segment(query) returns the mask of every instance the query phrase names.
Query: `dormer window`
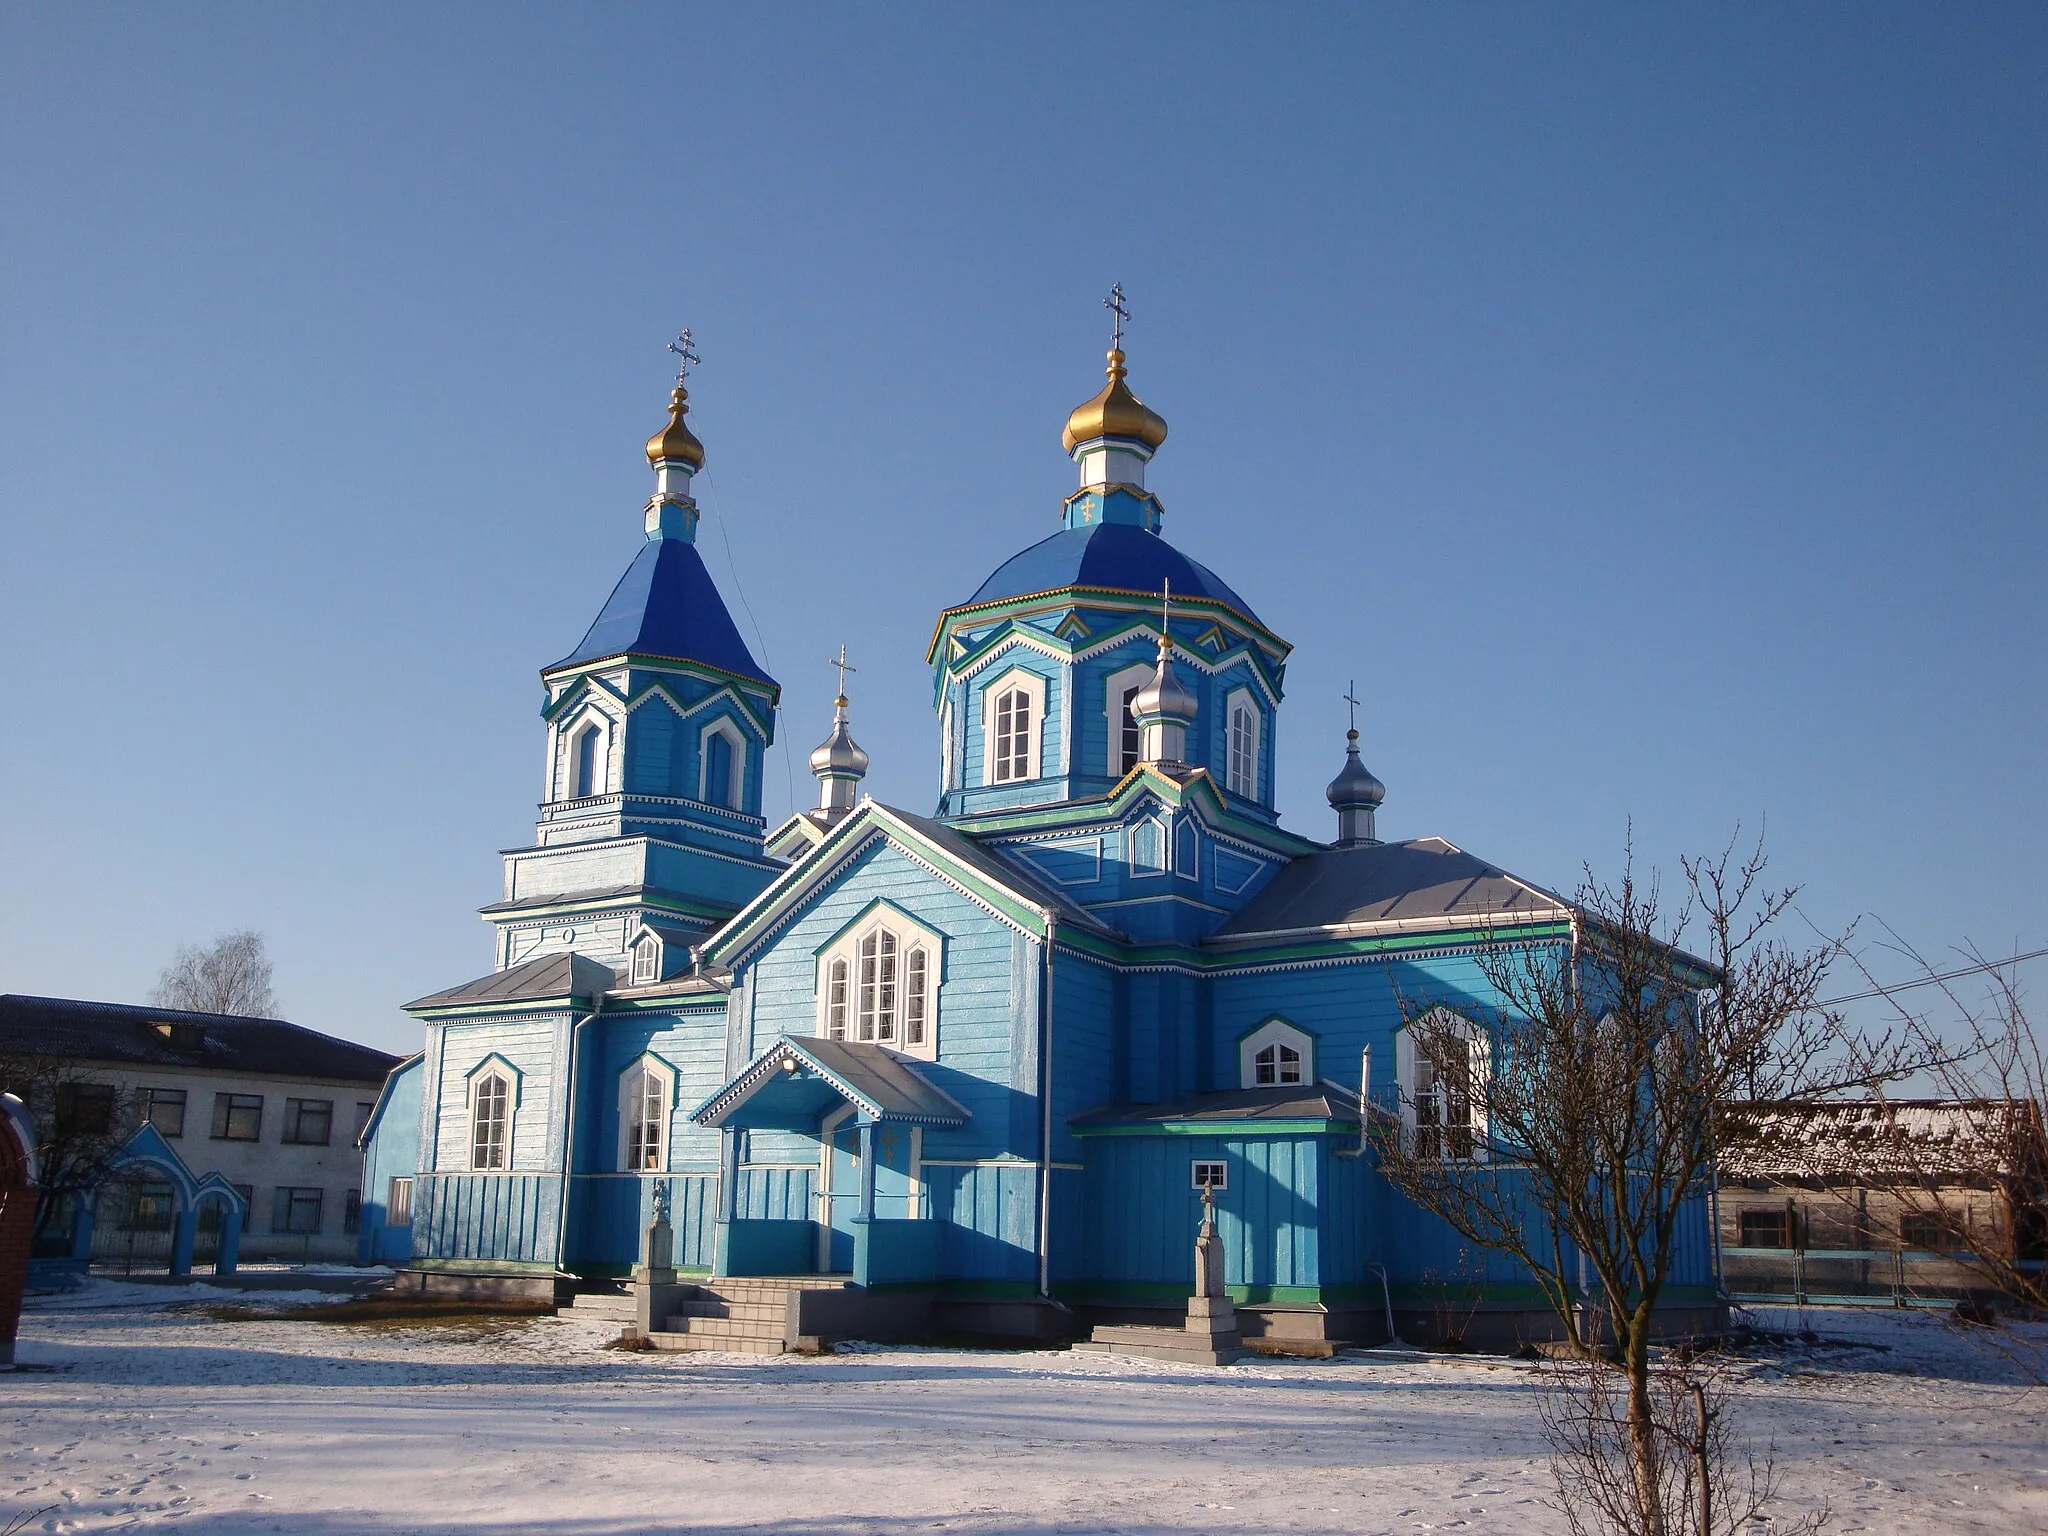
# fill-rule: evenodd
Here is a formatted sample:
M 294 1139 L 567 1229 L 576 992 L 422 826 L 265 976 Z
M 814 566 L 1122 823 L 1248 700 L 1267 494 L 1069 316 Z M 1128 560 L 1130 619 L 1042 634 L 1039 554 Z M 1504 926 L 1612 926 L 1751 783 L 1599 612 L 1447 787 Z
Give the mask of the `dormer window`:
M 1299 1084 L 1302 1080 L 1302 1059 L 1299 1051 L 1288 1045 L 1275 1042 L 1260 1049 L 1254 1056 L 1254 1083 L 1260 1087 Z
M 1267 1020 L 1240 1039 L 1240 1085 L 1245 1088 L 1276 1088 L 1298 1086 L 1315 1080 L 1314 1036 L 1276 1016 Z
M 653 933 L 645 933 L 634 944 L 631 963 L 631 980 L 634 985 L 645 985 L 655 983 L 660 975 L 661 940 Z

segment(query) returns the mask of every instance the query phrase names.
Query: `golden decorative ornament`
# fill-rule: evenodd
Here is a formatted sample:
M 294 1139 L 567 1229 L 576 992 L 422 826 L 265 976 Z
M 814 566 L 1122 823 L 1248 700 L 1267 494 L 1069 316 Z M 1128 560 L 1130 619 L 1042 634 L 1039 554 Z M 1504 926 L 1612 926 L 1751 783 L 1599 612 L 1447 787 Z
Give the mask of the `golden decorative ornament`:
M 680 461 L 689 464 L 693 470 L 700 470 L 704 462 L 704 446 L 689 429 L 683 419 L 688 411 L 686 389 L 679 385 L 672 391 L 669 421 L 666 426 L 647 441 L 646 455 L 651 465 L 666 460 Z
M 1156 451 L 1169 434 L 1164 419 L 1141 402 L 1126 385 L 1125 355 L 1120 348 L 1108 352 L 1108 383 L 1100 393 L 1071 412 L 1062 435 L 1063 446 L 1070 454 L 1078 444 L 1106 436 L 1133 439 Z

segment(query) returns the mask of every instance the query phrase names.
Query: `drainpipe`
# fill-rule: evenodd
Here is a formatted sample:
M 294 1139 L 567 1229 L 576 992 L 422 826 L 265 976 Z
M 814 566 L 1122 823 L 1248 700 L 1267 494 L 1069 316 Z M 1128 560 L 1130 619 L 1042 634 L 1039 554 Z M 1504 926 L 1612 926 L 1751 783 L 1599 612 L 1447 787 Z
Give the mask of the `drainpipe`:
M 566 1115 L 563 1166 L 559 1190 L 555 1261 L 556 1275 L 567 1275 L 564 1260 L 578 1113 L 575 1095 L 580 1035 L 582 1028 L 596 1018 L 599 1010 L 594 1009 L 572 1024 L 568 1065 L 566 1075 Z
M 1041 1100 L 1041 1145 L 1039 1161 L 1038 1248 L 1038 1294 L 1041 1299 L 1051 1300 L 1049 1253 L 1052 1169 L 1051 1148 L 1053 1130 L 1052 1085 L 1052 1011 L 1053 955 L 1057 923 L 1047 911 L 1039 1006 L 1039 1045 Z

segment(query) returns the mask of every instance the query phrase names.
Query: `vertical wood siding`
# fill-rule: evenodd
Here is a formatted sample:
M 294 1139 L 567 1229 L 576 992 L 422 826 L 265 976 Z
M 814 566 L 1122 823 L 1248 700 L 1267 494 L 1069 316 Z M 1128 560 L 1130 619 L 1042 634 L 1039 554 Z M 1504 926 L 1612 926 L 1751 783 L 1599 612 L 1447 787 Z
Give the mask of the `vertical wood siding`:
M 418 1177 L 414 1187 L 414 1258 L 419 1259 L 508 1261 L 522 1263 L 555 1263 L 560 1177 L 550 1174 L 441 1174 Z

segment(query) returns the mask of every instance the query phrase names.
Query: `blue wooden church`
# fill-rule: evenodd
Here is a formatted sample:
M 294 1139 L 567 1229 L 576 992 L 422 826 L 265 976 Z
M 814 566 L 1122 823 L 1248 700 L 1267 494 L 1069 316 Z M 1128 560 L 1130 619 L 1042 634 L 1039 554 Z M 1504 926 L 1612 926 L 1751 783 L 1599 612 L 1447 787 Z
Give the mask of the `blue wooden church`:
M 657 1206 L 673 1224 L 676 1268 L 708 1297 L 693 1325 L 713 1338 L 768 1292 L 834 1292 L 845 1329 L 1052 1336 L 1186 1302 L 1204 1188 L 1210 1191 L 1244 1333 L 1309 1341 L 1379 1338 L 1391 1313 L 1425 1332 L 1435 1299 L 1478 1286 L 1495 1333 L 1546 1330 L 1534 1288 L 1505 1259 L 1465 1253 L 1450 1230 L 1394 1195 L 1361 1150 L 1360 1095 L 1442 1127 L 1446 1155 L 1487 1155 L 1463 1085 L 1432 1080 L 1402 1038 L 1418 998 L 1468 1021 L 1480 1072 L 1497 997 L 1475 960 L 1478 943 L 1570 944 L 1566 902 L 1437 837 L 1383 843 L 1374 824 L 1385 789 L 1361 764 L 1355 729 L 1330 794 L 1329 842 L 1282 828 L 1274 804 L 1274 745 L 1289 645 L 1225 580 L 1169 543 L 1147 472 L 1168 428 L 1129 388 L 1120 334 L 1103 389 L 1068 415 L 1061 441 L 1080 472 L 1056 532 L 1022 550 L 936 619 L 928 652 L 943 761 L 935 810 L 917 813 L 866 799 L 843 685 L 828 737 L 811 756 L 819 804 L 771 830 L 762 818 L 764 758 L 777 726 L 778 687 L 751 655 L 698 553 L 691 481 L 704 462 L 679 376 L 667 423 L 645 447 L 655 478 L 642 547 L 579 644 L 543 671 L 547 790 L 532 845 L 505 853 L 493 973 L 413 1002 L 425 1049 L 393 1074 L 366 1139 L 365 1253 L 404 1260 L 417 1287 L 536 1292 L 628 1273 Z M 1714 1279 L 1703 1211 L 1677 1300 L 1710 1304 Z

